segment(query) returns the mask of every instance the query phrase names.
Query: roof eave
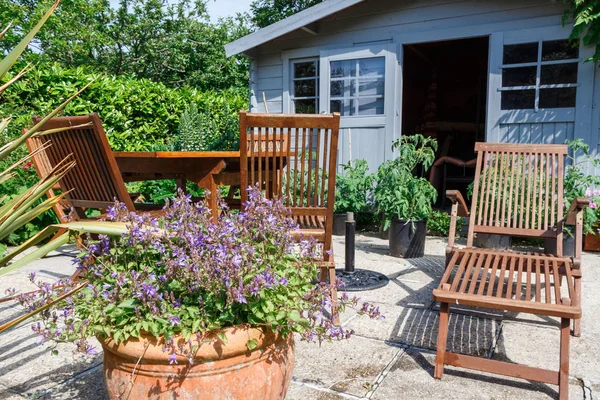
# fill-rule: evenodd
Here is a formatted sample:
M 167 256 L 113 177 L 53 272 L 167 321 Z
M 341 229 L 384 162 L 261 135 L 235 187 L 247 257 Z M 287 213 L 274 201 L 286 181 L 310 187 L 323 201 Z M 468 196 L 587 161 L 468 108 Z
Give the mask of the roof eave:
M 245 53 L 249 50 L 300 28 L 366 0 L 327 0 L 316 5 L 275 23 L 225 45 L 226 56 L 230 57 L 237 54 Z

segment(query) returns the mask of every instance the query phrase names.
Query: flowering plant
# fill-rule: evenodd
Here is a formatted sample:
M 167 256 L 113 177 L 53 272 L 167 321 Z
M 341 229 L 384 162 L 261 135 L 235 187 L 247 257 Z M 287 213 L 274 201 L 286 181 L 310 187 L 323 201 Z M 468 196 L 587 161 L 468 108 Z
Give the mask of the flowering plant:
M 82 279 L 87 280 L 87 288 L 41 314 L 43 319 L 33 327 L 43 340 L 73 341 L 81 352 L 93 353 L 94 349 L 87 343 L 87 338 L 95 336 L 112 338 L 116 343 L 147 334 L 165 338 L 172 362 L 183 352 L 191 361 L 193 354 L 191 336 L 200 338 L 206 332 L 244 324 L 263 327 L 285 335 L 296 332 L 309 341 L 317 341 L 348 338 L 351 332 L 335 325 L 328 310 L 332 303 L 329 284 L 315 283 L 319 267 L 320 251 L 312 238 L 296 242 L 291 234 L 296 227 L 282 201 L 265 199 L 257 189 L 250 189 L 245 213 L 228 213 L 223 204 L 221 216 L 213 223 L 206 203 L 193 204 L 189 198 L 181 194 L 165 206 L 165 215 L 159 218 L 131 213 L 120 203 L 109 211 L 108 219 L 126 223 L 126 232 L 119 237 L 100 236 L 100 240 L 89 242 L 87 249 L 75 260 Z M 41 293 L 21 296 L 21 302 L 29 307 L 36 307 L 68 290 L 74 283 L 61 280 L 53 285 L 41 284 Z M 181 334 L 190 344 L 190 349 L 184 350 L 175 346 L 173 338 Z M 339 303 L 341 308 L 358 305 L 358 300 L 343 296 Z M 365 303 L 360 311 L 374 317 L 379 316 L 377 308 Z M 258 343 L 249 341 L 247 347 L 252 350 Z
M 569 158 L 571 162 L 565 169 L 564 188 L 564 207 L 568 208 L 576 197 L 587 197 L 590 201 L 590 206 L 584 209 L 583 228 L 583 234 L 597 234 L 595 226 L 600 216 L 598 208 L 600 201 L 600 176 L 586 173 L 586 169 L 595 169 L 600 163 L 600 158 L 591 156 L 589 146 L 581 139 L 571 141 L 567 142 L 573 154 Z M 566 228 L 566 232 L 572 236 L 570 230 Z

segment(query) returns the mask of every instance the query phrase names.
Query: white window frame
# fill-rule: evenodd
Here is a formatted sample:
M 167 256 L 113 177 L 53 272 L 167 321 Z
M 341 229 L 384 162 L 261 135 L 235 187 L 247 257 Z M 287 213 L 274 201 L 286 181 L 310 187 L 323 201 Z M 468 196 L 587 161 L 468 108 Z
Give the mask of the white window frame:
M 295 113 L 295 107 L 294 100 L 306 100 L 315 99 L 316 103 L 315 111 L 319 113 L 320 95 L 320 58 L 315 56 L 316 57 L 300 58 L 292 59 L 288 61 L 289 69 L 289 90 L 288 113 Z M 294 82 L 301 80 L 316 80 L 315 85 L 315 89 L 316 91 L 315 96 L 299 97 L 295 97 L 294 92 Z M 304 78 L 295 78 L 294 73 L 295 69 L 294 65 L 298 63 L 305 63 L 307 62 L 315 62 L 318 64 L 316 70 L 316 77 Z
M 383 75 L 372 76 L 367 78 L 361 77 L 359 73 L 360 71 L 360 61 L 363 60 L 359 58 L 352 60 L 344 60 L 347 61 L 355 61 L 354 70 L 356 75 L 349 77 L 330 78 L 330 91 L 332 82 L 338 82 L 353 81 L 355 88 L 355 94 L 347 96 L 344 94 L 340 96 L 333 96 L 329 92 L 330 101 L 354 101 L 355 103 L 354 108 L 355 116 L 359 116 L 359 106 L 360 108 L 359 100 L 364 99 L 383 99 L 385 102 L 385 87 L 384 89 L 384 93 L 380 95 L 374 95 L 360 96 L 360 83 L 361 79 L 383 79 L 385 85 L 385 56 L 380 57 L 375 57 L 373 58 L 383 59 L 384 67 L 384 71 Z M 385 111 L 382 113 L 373 115 L 384 115 Z M 352 82 L 349 87 L 352 88 Z
M 577 78 L 578 82 L 574 83 L 554 84 L 541 84 L 541 76 L 542 66 L 562 64 L 578 64 L 582 61 L 581 56 L 581 45 L 579 49 L 579 57 L 575 59 L 570 59 L 547 61 L 542 61 L 543 49 L 543 43 L 558 40 L 565 40 L 567 39 L 540 39 L 515 43 L 510 43 L 504 42 L 502 50 L 504 53 L 504 47 L 516 44 L 538 43 L 538 48 L 537 61 L 517 64 L 502 64 L 500 67 L 501 70 L 524 67 L 536 67 L 536 81 L 534 85 L 501 87 L 498 89 L 500 92 L 520 90 L 535 90 L 534 109 L 523 109 L 536 112 L 540 112 L 539 102 L 541 89 L 568 88 L 578 88 L 582 85 L 579 82 L 579 73 Z M 553 108 L 556 110 L 573 108 L 575 107 L 563 107 L 561 108 Z M 502 110 L 505 111 L 512 111 L 510 110 Z
M 331 78 L 330 63 L 333 61 L 344 61 L 358 59 L 381 57 L 385 57 L 385 74 L 384 78 L 385 82 L 384 95 L 384 114 L 364 116 L 357 115 L 351 116 L 345 116 L 341 118 L 340 127 L 345 128 L 376 127 L 393 126 L 395 90 L 394 90 L 397 60 L 396 55 L 397 45 L 392 43 L 365 47 L 355 47 L 338 49 L 324 50 L 320 51 L 320 113 L 330 113 L 330 102 Z
M 498 142 L 500 138 L 500 125 L 505 124 L 567 123 L 574 122 L 577 131 L 591 129 L 592 101 L 592 85 L 582 84 L 594 75 L 595 64 L 584 60 L 592 56 L 594 51 L 593 46 L 584 46 L 583 41 L 580 41 L 578 76 L 578 83 L 575 108 L 557 108 L 509 110 L 501 110 L 502 76 L 503 57 L 504 45 L 528 43 L 539 41 L 546 41 L 561 40 L 569 38 L 571 31 L 569 27 L 563 27 L 559 25 L 545 27 L 507 31 L 492 32 L 490 39 L 490 51 L 487 114 L 486 142 Z

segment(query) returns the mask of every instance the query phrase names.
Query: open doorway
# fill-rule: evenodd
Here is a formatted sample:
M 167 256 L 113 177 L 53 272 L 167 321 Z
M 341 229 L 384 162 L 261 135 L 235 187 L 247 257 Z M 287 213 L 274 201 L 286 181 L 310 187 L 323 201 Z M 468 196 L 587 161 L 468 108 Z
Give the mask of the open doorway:
M 486 97 L 487 89 L 489 37 L 474 38 L 404 45 L 403 86 L 402 135 L 409 135 L 418 133 L 437 139 L 439 148 L 435 164 L 431 172 L 431 180 L 440 194 L 438 198 L 443 202 L 445 189 L 459 189 L 466 196 L 466 189 L 474 176 L 474 142 L 485 140 Z

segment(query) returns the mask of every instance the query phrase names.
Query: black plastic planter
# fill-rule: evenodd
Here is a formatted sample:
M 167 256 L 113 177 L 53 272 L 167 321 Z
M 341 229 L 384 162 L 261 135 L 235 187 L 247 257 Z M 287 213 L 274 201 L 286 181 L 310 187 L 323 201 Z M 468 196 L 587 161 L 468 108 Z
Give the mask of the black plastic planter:
M 345 235 L 346 227 L 346 215 L 345 213 L 343 214 L 334 214 L 332 235 L 336 236 L 343 236 Z
M 563 233 L 563 256 L 572 257 L 574 256 L 575 243 L 574 238 L 569 236 L 565 233 Z M 557 254 L 556 243 L 556 239 L 544 239 L 544 252 L 547 254 Z
M 424 256 L 425 241 L 427 229 L 427 224 L 425 220 L 419 221 L 413 221 L 393 220 L 389 229 L 389 243 L 390 255 L 394 257 L 405 258 L 418 258 Z

